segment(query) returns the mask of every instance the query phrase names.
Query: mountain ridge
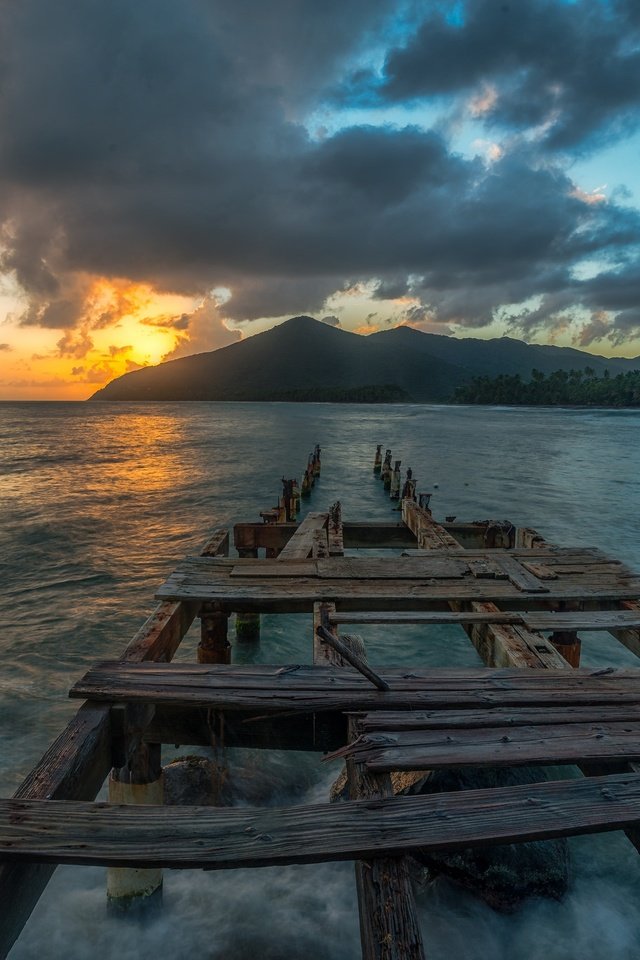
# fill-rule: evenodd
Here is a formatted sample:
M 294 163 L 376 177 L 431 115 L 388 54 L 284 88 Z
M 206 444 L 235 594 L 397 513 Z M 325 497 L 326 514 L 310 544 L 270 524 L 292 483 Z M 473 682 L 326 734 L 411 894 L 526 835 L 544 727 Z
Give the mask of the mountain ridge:
M 558 369 L 582 369 L 590 365 L 600 376 L 607 368 L 612 374 L 640 367 L 640 359 L 603 358 L 570 348 L 528 344 L 512 338 L 462 339 L 424 332 L 404 326 L 362 337 L 304 315 L 287 320 L 278 326 L 213 351 L 199 353 L 139 369 L 118 377 L 92 395 L 88 400 L 268 400 L 289 394 L 314 399 L 314 394 L 371 389 L 376 384 L 418 402 L 435 402 L 448 400 L 456 388 L 476 376 L 518 373 L 527 380 L 535 367 L 546 374 Z

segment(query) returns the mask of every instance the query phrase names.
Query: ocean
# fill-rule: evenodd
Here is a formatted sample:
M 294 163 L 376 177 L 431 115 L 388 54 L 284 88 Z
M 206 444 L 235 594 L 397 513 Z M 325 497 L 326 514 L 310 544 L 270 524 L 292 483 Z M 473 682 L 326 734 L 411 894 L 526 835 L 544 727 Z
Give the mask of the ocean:
M 185 554 L 197 553 L 212 527 L 259 519 L 259 511 L 276 504 L 281 476 L 300 476 L 315 443 L 322 446 L 322 476 L 308 504 L 320 510 L 340 498 L 346 518 L 392 520 L 396 515 L 371 470 L 377 442 L 414 470 L 419 490 L 430 491 L 435 518 L 454 515 L 461 520 L 506 519 L 538 529 L 546 538 L 565 545 L 595 545 L 640 569 L 640 411 L 455 407 L 446 406 L 219 403 L 4 403 L 0 405 L 1 548 L 0 639 L 3 667 L 0 679 L 1 796 L 9 796 L 77 707 L 67 699 L 68 689 L 94 661 L 117 656 L 154 606 L 153 592 Z M 354 960 L 359 956 L 359 934 L 351 863 L 250 871 L 165 873 L 163 912 L 141 925 L 105 916 L 104 870 L 94 868 L 59 868 L 10 955 L 12 960 L 45 957 L 49 960 L 156 960 L 158 955 L 234 960 L 292 958 Z M 501 916 L 442 879 L 417 892 L 429 960 L 456 957 L 477 960 L 624 960 L 640 956 L 640 859 L 622 834 L 572 839 L 573 881 L 564 904 L 535 900 L 513 916 Z M 336 772 L 315 755 L 232 751 L 229 770 L 271 786 L 279 802 L 322 801 Z M 400 628 L 392 651 L 373 626 L 365 634 L 371 663 L 477 664 L 477 657 L 467 638 L 446 627 L 433 631 L 426 645 L 415 628 Z M 311 662 L 310 617 L 264 618 L 261 649 L 249 656 L 267 662 Z M 639 665 L 637 659 L 607 635 L 585 634 L 583 664 Z M 179 657 L 194 660 L 198 633 L 190 632 Z

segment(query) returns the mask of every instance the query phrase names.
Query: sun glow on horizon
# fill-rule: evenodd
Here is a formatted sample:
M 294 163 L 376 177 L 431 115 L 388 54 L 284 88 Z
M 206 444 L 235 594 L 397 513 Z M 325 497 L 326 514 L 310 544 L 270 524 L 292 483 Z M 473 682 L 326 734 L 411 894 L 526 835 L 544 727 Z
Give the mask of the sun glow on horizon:
M 100 277 L 82 280 L 77 324 L 66 329 L 30 325 L 14 315 L 7 316 L 0 334 L 0 399 L 85 399 L 110 380 L 140 367 L 161 362 L 185 339 L 190 315 L 202 302 L 192 297 L 156 291 L 150 284 Z

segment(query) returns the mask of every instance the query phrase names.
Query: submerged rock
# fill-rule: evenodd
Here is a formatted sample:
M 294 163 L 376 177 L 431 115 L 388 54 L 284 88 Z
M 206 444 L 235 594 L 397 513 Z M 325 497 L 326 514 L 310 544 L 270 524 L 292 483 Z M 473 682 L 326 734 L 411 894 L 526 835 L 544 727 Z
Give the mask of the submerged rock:
M 191 755 L 177 758 L 163 768 L 164 805 L 213 805 L 218 802 L 219 788 L 219 778 L 217 768 L 211 760 L 203 756 L 195 755 Z
M 503 912 L 515 912 L 529 897 L 542 897 L 561 900 L 567 892 L 570 876 L 570 853 L 566 838 L 552 840 L 500 845 L 492 847 L 471 847 L 455 852 L 438 854 L 414 851 L 414 856 L 427 870 L 427 880 L 443 875 L 478 896 L 494 909 Z M 425 794 L 473 789 L 494 788 L 541 782 L 548 779 L 540 768 L 496 768 L 435 771 L 407 792 Z

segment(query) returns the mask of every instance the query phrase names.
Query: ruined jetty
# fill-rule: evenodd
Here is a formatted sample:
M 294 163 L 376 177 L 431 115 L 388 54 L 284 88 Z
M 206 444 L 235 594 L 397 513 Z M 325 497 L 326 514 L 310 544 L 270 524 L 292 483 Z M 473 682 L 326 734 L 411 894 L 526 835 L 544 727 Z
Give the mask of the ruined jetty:
M 259 521 L 216 530 L 198 556 L 187 557 L 157 590 L 159 605 L 116 662 L 98 663 L 72 687 L 71 696 L 85 702 L 12 798 L 0 801 L 0 956 L 5 958 L 57 864 L 91 864 L 109 867 L 108 893 L 111 904 L 121 908 L 158 899 L 164 869 L 221 869 L 343 860 L 354 861 L 364 960 L 424 957 L 408 865 L 411 851 L 440 851 L 622 829 L 640 851 L 640 670 L 580 668 L 580 633 L 606 630 L 636 655 L 640 655 L 640 577 L 595 547 L 563 547 L 550 543 L 534 530 L 503 522 L 437 522 L 410 471 L 401 483 L 400 464 L 378 446 L 372 467 L 402 512 L 387 522 L 350 521 L 337 504 L 296 521 L 301 496 L 317 498 L 321 448 L 310 455 L 302 483 L 283 479 L 282 497 Z M 345 759 L 349 799 L 344 803 L 261 808 L 162 806 L 162 744 L 221 745 L 313 751 Z M 385 624 L 392 647 L 396 625 L 415 624 L 426 648 L 434 624 L 459 625 L 486 665 L 478 668 L 379 667 L 364 658 L 363 645 L 341 629 L 356 624 L 364 641 L 369 624 Z M 491 789 L 413 796 L 393 795 L 392 777 L 399 771 L 530 765 L 577 764 L 584 777 Z M 299 637 L 300 663 L 234 664 L 229 618 L 235 618 L 236 642 L 259 642 L 261 614 L 309 614 L 308 630 Z M 171 662 L 194 619 L 201 618 L 197 662 Z M 109 802 L 94 800 L 108 778 Z

